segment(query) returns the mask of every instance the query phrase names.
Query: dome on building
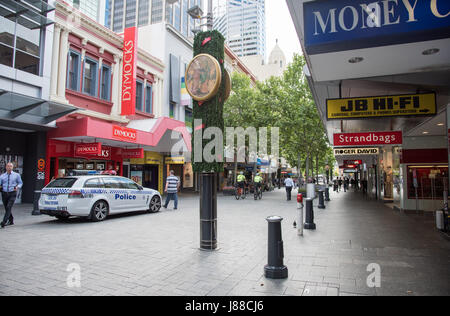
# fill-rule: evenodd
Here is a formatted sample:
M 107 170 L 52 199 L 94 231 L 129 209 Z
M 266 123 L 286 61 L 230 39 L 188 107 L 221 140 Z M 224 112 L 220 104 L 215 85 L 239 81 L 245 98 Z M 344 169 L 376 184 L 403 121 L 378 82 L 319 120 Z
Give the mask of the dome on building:
M 279 64 L 280 68 L 284 68 L 286 64 L 286 59 L 285 55 L 278 44 L 278 40 L 276 40 L 276 44 L 271 53 L 270 54 L 269 60 L 269 64 Z

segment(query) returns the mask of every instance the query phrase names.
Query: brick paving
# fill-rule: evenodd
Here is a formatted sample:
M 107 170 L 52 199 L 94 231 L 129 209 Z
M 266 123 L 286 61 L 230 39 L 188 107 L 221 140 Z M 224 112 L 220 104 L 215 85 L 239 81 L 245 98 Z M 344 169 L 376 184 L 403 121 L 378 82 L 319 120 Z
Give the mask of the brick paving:
M 265 193 L 262 201 L 247 200 L 237 201 L 232 197 L 218 196 L 218 232 L 219 250 L 212 252 L 199 251 L 199 201 L 197 196 L 185 195 L 180 198 L 179 210 L 164 209 L 155 215 L 145 213 L 115 216 L 102 223 L 91 223 L 81 219 L 72 219 L 64 223 L 47 216 L 31 216 L 31 205 L 15 206 L 14 211 L 16 225 L 0 231 L 0 295 L 139 295 L 252 296 L 277 295 L 300 296 L 407 295 L 450 295 L 450 244 L 435 230 L 432 218 L 400 214 L 378 202 L 364 200 L 357 192 L 333 193 L 325 211 L 315 208 L 316 231 L 305 231 L 304 237 L 299 237 L 292 226 L 296 213 L 296 201 L 286 202 L 283 190 Z M 289 278 L 284 280 L 272 280 L 264 278 L 263 269 L 267 259 L 267 224 L 265 217 L 278 214 L 284 218 L 282 225 L 285 257 L 284 263 L 289 268 Z M 366 283 L 368 275 L 367 265 L 377 263 L 381 269 L 381 288 L 369 288 Z M 72 272 L 68 271 L 69 264 L 80 265 L 81 287 L 68 287 L 67 281 Z

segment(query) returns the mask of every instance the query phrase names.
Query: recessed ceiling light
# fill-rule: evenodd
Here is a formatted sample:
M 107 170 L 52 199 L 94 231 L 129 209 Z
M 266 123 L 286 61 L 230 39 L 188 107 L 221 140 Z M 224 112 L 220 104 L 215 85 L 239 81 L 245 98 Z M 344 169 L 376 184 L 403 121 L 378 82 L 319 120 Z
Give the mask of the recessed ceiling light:
M 361 57 L 354 57 L 350 59 L 349 60 L 348 62 L 353 64 L 361 62 L 365 59 Z
M 429 134 L 429 132 L 428 131 L 424 131 L 423 134 Z
M 422 52 L 422 54 L 427 56 L 428 55 L 432 55 L 436 54 L 441 50 L 437 48 L 431 48 L 433 49 L 429 49 Z
M 438 123 L 437 126 L 444 126 L 444 123 Z

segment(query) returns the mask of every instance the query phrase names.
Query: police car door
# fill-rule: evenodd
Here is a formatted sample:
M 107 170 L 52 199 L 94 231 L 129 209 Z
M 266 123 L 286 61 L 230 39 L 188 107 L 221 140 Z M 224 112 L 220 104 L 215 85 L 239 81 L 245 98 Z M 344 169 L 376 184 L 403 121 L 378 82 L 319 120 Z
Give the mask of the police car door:
M 110 213 L 121 212 L 127 211 L 130 207 L 129 202 L 126 194 L 128 190 L 124 189 L 121 184 L 118 178 L 110 177 L 102 178 L 109 198 L 110 209 Z
M 149 205 L 149 201 L 148 194 L 144 194 L 144 191 L 139 188 L 138 184 L 137 184 L 133 181 L 129 179 L 123 178 L 122 181 L 126 182 L 126 186 L 129 190 L 129 194 L 133 196 L 133 201 L 132 199 L 133 207 L 136 210 L 144 210 L 148 209 Z

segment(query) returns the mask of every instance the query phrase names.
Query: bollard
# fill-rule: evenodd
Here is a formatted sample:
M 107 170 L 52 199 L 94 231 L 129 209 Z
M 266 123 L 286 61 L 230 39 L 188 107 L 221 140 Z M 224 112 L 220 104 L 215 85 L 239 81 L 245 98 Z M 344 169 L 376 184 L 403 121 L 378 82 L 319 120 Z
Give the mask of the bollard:
M 318 208 L 320 209 L 324 209 L 326 208 L 324 204 L 324 190 L 320 190 L 319 193 L 319 203 Z
M 33 206 L 32 215 L 41 215 L 41 213 L 39 209 L 39 200 L 41 195 L 41 191 L 34 191 L 34 195 Z
M 325 201 L 328 201 L 326 202 L 330 201 L 329 191 L 329 187 L 327 186 L 325 189 Z
M 314 199 L 307 198 L 306 201 L 306 211 L 304 228 L 307 229 L 311 230 L 315 230 L 316 228 L 316 226 L 314 222 L 313 200 Z
M 264 268 L 266 278 L 277 279 L 283 279 L 288 277 L 288 271 L 287 267 L 283 265 L 284 251 L 283 246 L 281 226 L 281 222 L 284 218 L 277 216 L 271 216 L 266 218 L 268 225 L 268 264 Z
M 298 230 L 297 232 L 298 236 L 303 236 L 303 196 L 300 192 L 297 196 L 297 202 L 298 216 L 297 220 L 298 224 Z

